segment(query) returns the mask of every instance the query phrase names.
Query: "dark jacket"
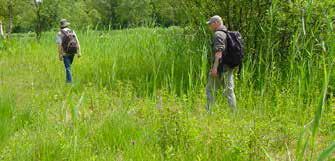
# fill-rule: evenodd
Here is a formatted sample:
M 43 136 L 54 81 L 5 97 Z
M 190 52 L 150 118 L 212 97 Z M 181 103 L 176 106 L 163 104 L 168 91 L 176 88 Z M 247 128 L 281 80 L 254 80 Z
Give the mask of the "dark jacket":
M 213 41 L 213 54 L 215 57 L 215 53 L 219 51 L 225 52 L 226 48 L 227 40 L 226 41 L 227 36 L 225 32 L 222 32 L 224 31 L 222 30 L 227 31 L 227 29 L 223 24 L 221 27 L 214 32 Z
M 227 29 L 223 24 L 221 27 L 214 32 L 213 37 L 212 45 L 213 49 L 212 48 L 211 62 L 214 63 L 215 59 L 215 53 L 219 51 L 222 51 L 224 55 L 225 51 L 226 53 L 227 39 L 226 41 L 227 36 L 225 32 L 221 31 L 223 30 L 227 31 Z

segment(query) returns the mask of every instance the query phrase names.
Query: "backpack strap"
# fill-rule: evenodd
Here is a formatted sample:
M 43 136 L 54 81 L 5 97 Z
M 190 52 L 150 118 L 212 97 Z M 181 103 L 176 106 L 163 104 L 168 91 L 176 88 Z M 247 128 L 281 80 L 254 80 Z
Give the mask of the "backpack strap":
M 62 45 L 63 43 L 65 38 L 68 37 L 68 32 L 64 31 L 66 30 L 61 29 L 60 31 L 64 36 L 62 38 Z
M 220 29 L 215 31 L 221 31 L 227 34 L 228 34 L 228 29 Z
M 67 34 L 62 28 L 60 31 L 63 35 L 67 36 Z
M 66 36 L 68 36 L 69 32 L 72 32 L 70 31 L 72 30 L 66 31 L 63 29 L 59 30 L 62 31 L 60 32 Z

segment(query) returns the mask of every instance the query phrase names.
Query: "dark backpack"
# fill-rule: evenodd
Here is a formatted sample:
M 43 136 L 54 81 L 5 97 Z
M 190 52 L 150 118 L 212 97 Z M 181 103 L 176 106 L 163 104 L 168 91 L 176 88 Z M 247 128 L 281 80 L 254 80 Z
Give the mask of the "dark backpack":
M 78 44 L 76 36 L 72 30 L 67 31 L 63 30 L 60 31 L 62 32 L 64 36 L 62 40 L 62 46 L 64 53 L 69 54 L 76 54 L 78 51 Z
M 239 66 L 241 71 L 243 56 L 244 58 L 243 44 L 243 40 L 241 35 L 239 32 L 235 31 L 219 30 L 225 32 L 227 36 L 227 40 L 226 53 L 224 53 L 220 63 L 223 67 L 223 65 L 227 65 L 232 68 L 238 67 Z

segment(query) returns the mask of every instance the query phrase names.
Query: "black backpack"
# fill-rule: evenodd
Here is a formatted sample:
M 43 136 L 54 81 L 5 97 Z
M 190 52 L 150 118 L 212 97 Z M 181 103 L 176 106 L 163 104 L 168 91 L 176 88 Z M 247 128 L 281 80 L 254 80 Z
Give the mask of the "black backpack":
M 243 44 L 243 40 L 241 35 L 239 32 L 235 31 L 219 30 L 225 32 L 227 36 L 227 42 L 226 53 L 224 53 L 222 58 L 220 62 L 220 66 L 227 65 L 231 68 L 234 68 L 239 66 L 239 74 L 242 67 L 242 62 L 244 57 Z
M 67 31 L 63 30 L 60 31 L 62 32 L 64 36 L 62 40 L 62 46 L 64 53 L 69 54 L 76 54 L 78 51 L 78 44 L 76 36 L 72 30 Z

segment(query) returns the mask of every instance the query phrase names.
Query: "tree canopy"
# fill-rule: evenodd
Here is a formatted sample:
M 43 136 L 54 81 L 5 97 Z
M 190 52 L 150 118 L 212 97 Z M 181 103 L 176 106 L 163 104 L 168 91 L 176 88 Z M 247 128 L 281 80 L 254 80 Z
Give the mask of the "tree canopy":
M 79 28 L 85 28 L 89 26 L 93 28 L 122 28 L 140 26 L 161 26 L 165 27 L 173 25 L 180 25 L 182 20 L 182 1 L 164 0 L 143 0 L 139 1 L 135 0 L 43 0 L 42 3 L 36 6 L 34 0 L 0 0 L 0 20 L 3 20 L 6 31 L 21 32 L 35 31 L 37 21 L 41 22 L 42 30 L 49 30 L 57 27 L 58 23 L 61 18 L 66 18 L 75 26 Z M 37 14 L 39 8 L 39 19 Z

